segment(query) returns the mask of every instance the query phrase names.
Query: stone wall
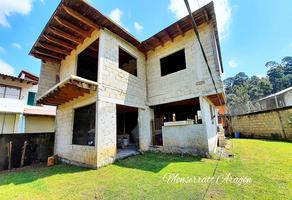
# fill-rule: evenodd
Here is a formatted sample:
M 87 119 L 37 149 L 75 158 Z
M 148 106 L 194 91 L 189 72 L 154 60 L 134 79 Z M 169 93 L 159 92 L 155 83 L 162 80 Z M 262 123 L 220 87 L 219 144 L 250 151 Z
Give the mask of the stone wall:
M 287 107 L 281 109 L 261 112 L 243 115 L 237 116 L 233 116 L 231 119 L 233 132 L 240 132 L 242 136 L 259 138 L 278 139 L 283 139 L 288 138 L 286 139 L 292 140 L 292 107 Z

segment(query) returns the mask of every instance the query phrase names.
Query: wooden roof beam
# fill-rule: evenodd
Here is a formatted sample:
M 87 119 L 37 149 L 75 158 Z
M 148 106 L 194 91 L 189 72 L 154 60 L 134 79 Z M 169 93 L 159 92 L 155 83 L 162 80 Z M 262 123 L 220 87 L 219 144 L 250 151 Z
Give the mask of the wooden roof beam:
M 46 61 L 51 62 L 56 64 L 60 64 L 61 60 L 51 58 L 46 56 L 40 55 L 36 53 L 33 53 L 34 56 L 44 61 Z
M 62 17 L 54 16 L 54 19 L 61 25 L 77 33 L 82 35 L 82 36 L 86 38 L 87 37 L 91 34 L 90 33 L 75 25 L 71 23 L 66 20 L 61 18 Z
M 155 47 L 151 45 L 144 41 L 143 44 L 147 47 L 145 48 L 149 47 L 151 51 L 152 50 L 155 51 Z
M 58 29 L 54 27 L 49 27 L 49 29 L 52 33 L 61 37 L 68 40 L 78 44 L 81 44 L 82 43 L 82 39 L 76 37 L 69 34 Z
M 172 43 L 174 40 L 173 36 L 172 38 L 171 36 L 167 30 L 165 30 L 163 31 L 167 34 L 166 35 L 170 41 L 171 39 Z
M 49 42 L 51 42 L 58 45 L 62 46 L 69 49 L 70 51 L 76 48 L 74 47 L 76 46 L 67 43 L 63 41 L 56 38 L 52 37 L 48 35 L 44 35 L 43 37 Z
M 70 54 L 68 53 L 71 53 L 66 50 L 53 46 L 49 44 L 45 44 L 41 42 L 39 42 L 38 45 L 43 48 L 51 51 L 65 55 Z
M 209 23 L 209 19 L 208 14 L 206 10 L 204 10 L 203 13 L 205 19 L 207 23 Z
M 176 27 L 178 31 L 180 34 L 180 36 L 181 34 L 184 38 L 185 34 L 182 30 L 179 24 L 177 23 L 176 22 Z
M 34 54 L 35 53 L 49 57 L 54 58 L 60 60 L 64 59 L 63 58 L 63 57 L 58 56 L 43 52 L 38 50 L 34 50 Z
M 163 48 L 164 46 L 164 42 L 157 36 L 153 36 L 157 39 L 155 40 L 159 40 L 158 41 Z
M 70 15 L 76 19 L 80 21 L 88 26 L 89 26 L 95 29 L 99 29 L 101 27 L 89 19 L 85 17 L 81 14 L 77 12 L 71 8 L 68 7 L 64 5 L 62 5 L 62 8 Z

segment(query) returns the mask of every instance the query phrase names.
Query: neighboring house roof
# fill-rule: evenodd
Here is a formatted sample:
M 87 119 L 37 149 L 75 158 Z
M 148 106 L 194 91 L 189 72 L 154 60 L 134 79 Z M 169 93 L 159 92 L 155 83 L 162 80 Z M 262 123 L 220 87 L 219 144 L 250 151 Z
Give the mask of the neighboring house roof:
M 292 87 L 288 87 L 290 88 L 287 88 L 278 92 L 265 97 L 258 100 L 259 101 L 260 101 L 273 97 L 283 94 L 289 91 L 292 91 Z
M 31 73 L 24 70 L 23 70 L 19 73 L 18 78 L 22 78 L 28 80 L 37 81 L 38 83 L 39 77 Z
M 14 81 L 17 81 L 21 83 L 25 83 L 35 85 L 39 84 L 38 83 L 38 81 L 25 79 L 9 75 L 3 74 L 0 73 L 0 78 L 4 80 L 7 79 Z
M 107 17 L 87 3 L 82 0 L 62 0 L 48 22 L 29 53 L 37 58 L 50 62 L 59 63 L 74 49 L 85 40 L 85 38 L 90 37 L 91 33 L 96 29 L 102 28 L 106 28 L 119 36 L 136 47 L 142 52 L 146 54 L 146 52 L 155 49 L 157 46 L 162 45 L 168 41 L 172 40 L 179 35 L 183 35 L 187 31 L 192 29 L 191 18 L 187 16 L 174 23 L 146 40 L 142 42 L 137 39 L 130 33 Z M 219 55 L 221 67 L 222 67 L 221 54 L 215 14 L 213 1 L 192 13 L 198 26 L 206 22 L 210 22 L 213 24 Z

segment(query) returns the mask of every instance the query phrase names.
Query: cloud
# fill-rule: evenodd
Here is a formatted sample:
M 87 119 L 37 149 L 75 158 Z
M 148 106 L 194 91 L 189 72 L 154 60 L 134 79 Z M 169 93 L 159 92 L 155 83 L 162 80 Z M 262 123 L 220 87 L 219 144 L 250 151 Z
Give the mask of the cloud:
M 44 6 L 45 4 L 45 0 L 40 0 L 40 1 Z
M 232 59 L 228 61 L 228 64 L 230 68 L 236 68 L 238 65 L 237 61 L 234 59 Z
M 123 13 L 119 8 L 116 8 L 110 12 L 109 16 L 113 21 L 122 26 L 121 15 L 122 17 Z
M 10 45 L 18 49 L 21 49 L 23 47 L 18 43 L 15 42 Z
M 137 33 L 141 33 L 141 32 L 143 28 L 143 26 L 137 22 L 134 22 L 134 26 Z
M 1 46 L 0 47 L 0 53 L 5 53 L 5 48 Z
M 231 20 L 231 14 L 232 10 L 229 4 L 229 0 L 213 0 L 214 2 L 216 15 L 218 30 L 221 39 L 227 36 L 228 34 L 229 25 Z M 169 2 L 168 9 L 174 14 L 177 19 L 180 19 L 188 14 L 185 4 L 183 0 L 170 0 Z M 210 2 L 212 0 L 200 0 L 194 1 L 196 0 L 190 0 L 189 3 L 192 11 L 194 11 Z
M 0 25 L 4 26 L 5 27 L 10 27 L 10 24 L 7 19 L 11 14 L 18 14 L 25 15 L 29 14 L 32 8 L 32 6 L 33 0 L 0 0 Z
M 0 73 L 8 75 L 10 75 L 14 76 L 14 73 L 15 71 L 13 67 L 2 60 L 0 58 Z

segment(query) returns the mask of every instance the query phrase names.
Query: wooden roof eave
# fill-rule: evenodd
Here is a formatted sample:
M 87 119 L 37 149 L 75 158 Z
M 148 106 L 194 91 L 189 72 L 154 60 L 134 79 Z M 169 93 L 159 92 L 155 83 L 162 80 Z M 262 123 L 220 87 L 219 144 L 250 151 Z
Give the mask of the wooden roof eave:
M 86 93 L 90 93 L 90 91 L 96 91 L 99 83 L 89 80 L 73 75 L 71 75 L 71 76 L 57 84 L 39 97 L 37 100 L 38 103 L 44 103 L 52 105 L 58 104 L 59 105 L 72 100 L 73 99 L 77 98 L 86 94 Z M 61 92 L 61 88 L 66 89 L 66 87 L 70 87 L 72 89 L 67 89 L 66 93 L 65 91 Z M 74 92 L 75 94 L 72 93 Z M 60 98 L 57 97 L 59 96 Z

